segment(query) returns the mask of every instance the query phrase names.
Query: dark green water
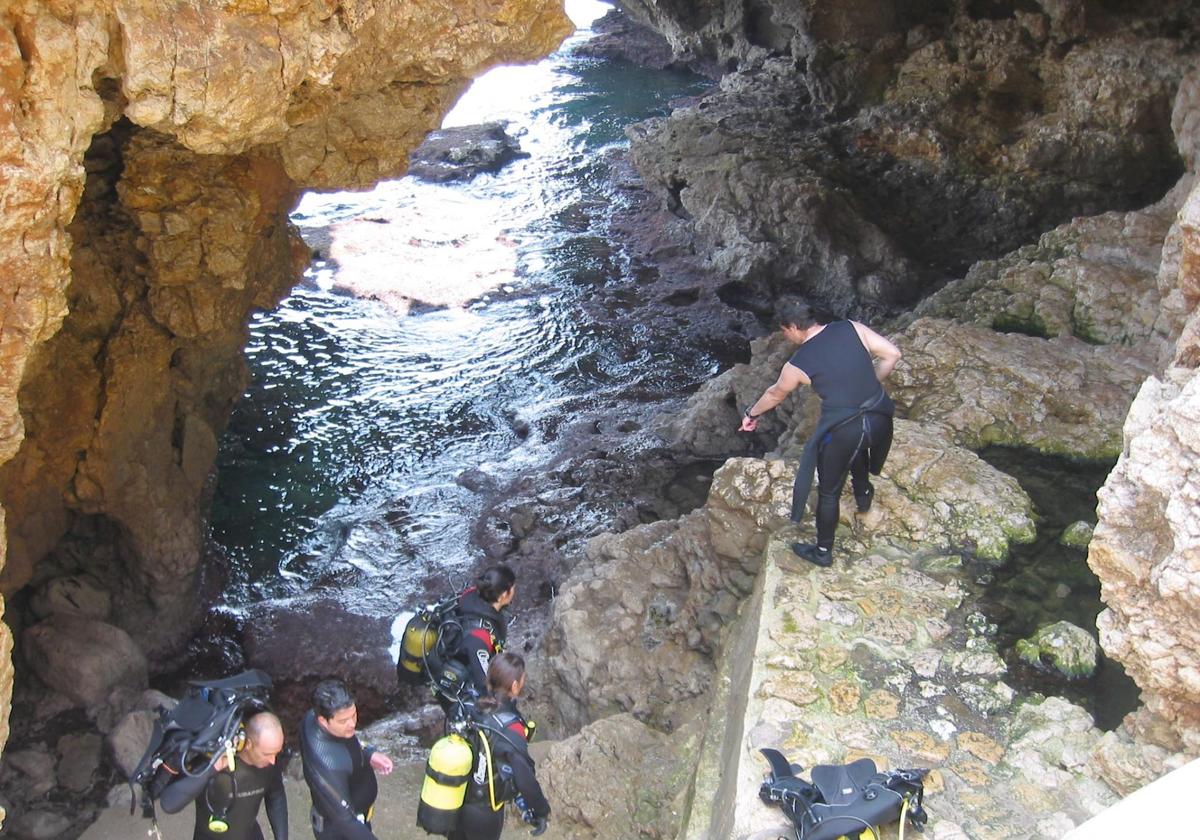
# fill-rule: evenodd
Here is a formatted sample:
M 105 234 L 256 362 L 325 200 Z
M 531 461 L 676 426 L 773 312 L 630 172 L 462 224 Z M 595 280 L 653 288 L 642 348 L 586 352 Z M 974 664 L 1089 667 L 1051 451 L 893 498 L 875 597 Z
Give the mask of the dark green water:
M 489 290 L 459 306 L 417 309 L 403 318 L 379 302 L 339 293 L 339 265 L 320 259 L 309 268 L 306 283 L 276 308 L 253 319 L 247 356 L 254 380 L 233 415 L 218 457 L 218 484 L 211 516 L 211 539 L 229 559 L 233 575 L 225 600 L 231 607 L 327 587 L 358 608 L 393 614 L 416 579 L 433 574 L 456 575 L 472 563 L 468 529 L 479 510 L 479 498 L 454 482 L 459 473 L 473 468 L 501 482 L 550 458 L 559 424 L 628 398 L 649 399 L 680 394 L 716 372 L 716 359 L 682 341 L 671 342 L 671 325 L 638 324 L 622 314 L 588 311 L 597 286 L 632 282 L 624 256 L 606 242 L 603 224 L 616 201 L 606 151 L 626 144 L 624 129 L 633 122 L 666 113 L 669 100 L 701 92 L 709 83 L 697 76 L 572 56 L 572 47 L 591 35 L 584 27 L 555 55 L 536 65 L 499 69 L 477 83 L 446 121 L 448 126 L 503 119 L 531 157 L 465 185 L 427 185 L 408 178 L 381 184 L 371 192 L 307 195 L 293 217 L 310 243 L 328 241 L 333 225 L 358 218 L 399 212 L 410 226 L 393 225 L 396 236 L 420 236 L 428 266 L 451 283 L 462 273 L 481 269 L 498 272 Z M 497 252 L 512 264 L 497 268 Z
M 1064 529 L 1077 521 L 1096 522 L 1096 494 L 1114 465 L 1110 463 L 1080 462 L 1023 450 L 994 447 L 977 453 L 992 465 L 1016 478 L 1032 499 L 1038 521 L 1038 537 L 1032 544 L 1014 546 L 1008 564 L 994 571 L 980 572 L 987 581 L 982 607 L 986 615 L 1000 627 L 997 640 L 1010 668 L 1011 680 L 1022 689 L 1063 696 L 1088 709 L 1102 729 L 1111 730 L 1119 724 L 1124 715 L 1138 707 L 1138 689 L 1119 664 L 1104 657 L 1094 677 L 1073 682 L 1021 663 L 1012 650 L 1018 640 L 1032 635 L 1040 627 L 1063 619 L 1096 635 L 1096 617 L 1103 608 L 1099 581 L 1086 563 L 1086 549 L 1063 546 L 1058 540 Z

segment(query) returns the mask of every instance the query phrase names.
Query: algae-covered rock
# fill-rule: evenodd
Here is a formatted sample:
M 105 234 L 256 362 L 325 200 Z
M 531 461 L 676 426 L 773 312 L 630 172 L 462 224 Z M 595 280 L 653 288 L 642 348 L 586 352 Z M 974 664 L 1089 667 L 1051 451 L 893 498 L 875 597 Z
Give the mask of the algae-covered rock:
M 1094 636 L 1083 629 L 1068 622 L 1060 621 L 1041 628 L 1031 637 L 1017 642 L 1016 651 L 1022 660 L 1036 667 L 1043 667 L 1046 661 L 1057 671 L 1069 679 L 1087 678 L 1094 672 L 1098 662 L 1099 646 Z
M 1068 526 L 1063 532 L 1059 538 L 1059 542 L 1064 545 L 1086 549 L 1091 540 L 1094 528 L 1094 525 L 1085 521 L 1078 521 Z
M 1072 337 L 1042 339 L 922 317 L 894 339 L 906 355 L 887 383 L 891 394 L 908 419 L 939 422 L 951 428 L 958 443 L 974 448 L 992 445 L 1027 447 L 1046 453 L 1093 460 L 1110 459 L 1120 454 L 1122 424 L 1140 384 L 1154 370 L 1146 357 L 1119 346 L 1092 346 Z

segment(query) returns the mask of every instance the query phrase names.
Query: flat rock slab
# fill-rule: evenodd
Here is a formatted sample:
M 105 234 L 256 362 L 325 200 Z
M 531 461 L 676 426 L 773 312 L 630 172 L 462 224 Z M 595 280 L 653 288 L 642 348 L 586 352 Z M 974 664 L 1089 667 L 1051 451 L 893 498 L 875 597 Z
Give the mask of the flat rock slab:
M 721 777 L 710 790 L 697 790 L 695 801 L 714 803 L 695 814 L 687 836 L 774 837 L 786 832 L 786 821 L 779 809 L 762 804 L 756 795 L 767 768 L 758 750 L 773 747 L 806 768 L 870 757 L 882 769 L 929 768 L 925 801 L 931 817 L 925 836 L 934 840 L 962 837 L 1013 838 L 1059 836 L 1117 799 L 1108 787 L 1084 774 L 1087 757 L 1101 735 L 1085 711 L 1057 698 L 1017 705 L 1012 690 L 1002 681 L 1004 667 L 982 632 L 952 620 L 964 597 L 954 575 L 945 573 L 935 552 L 910 552 L 882 541 L 865 552 L 836 560 L 831 569 L 817 569 L 796 559 L 783 538 L 769 544 L 763 575 L 754 595 L 759 618 L 744 625 L 722 674 L 732 680 L 723 721 L 743 721 L 724 732 Z M 707 762 L 719 761 L 717 746 L 706 745 Z M 726 762 L 734 754 L 736 769 Z

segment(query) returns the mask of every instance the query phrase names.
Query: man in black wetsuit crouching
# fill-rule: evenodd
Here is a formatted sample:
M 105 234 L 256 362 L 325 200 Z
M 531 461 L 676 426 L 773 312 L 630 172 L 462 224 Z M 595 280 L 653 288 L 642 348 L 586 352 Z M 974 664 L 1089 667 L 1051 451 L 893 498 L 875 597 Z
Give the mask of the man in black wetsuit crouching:
M 259 810 L 265 798 L 267 815 L 275 840 L 288 840 L 288 813 L 281 768 L 275 761 L 284 747 L 284 734 L 279 718 L 268 712 L 260 712 L 249 718 L 244 725 L 245 739 L 234 754 L 232 767 L 227 756 L 223 754 L 207 772 L 191 775 L 181 774 L 164 788 L 159 801 L 165 813 L 177 813 L 195 800 L 196 806 L 193 840 L 264 840 L 257 820 Z
M 801 521 L 815 470 L 818 480 L 817 545 L 794 543 L 793 552 L 819 566 L 830 566 L 842 490 L 849 473 L 859 513 L 870 510 L 874 492 L 868 474 L 879 475 L 891 445 L 894 404 L 881 385 L 901 358 L 901 352 L 892 342 L 862 324 L 851 320 L 822 320 L 803 300 L 787 299 L 776 307 L 776 321 L 785 337 L 798 346 L 773 385 L 745 410 L 740 431 L 754 432 L 760 415 L 776 407 L 787 395 L 801 385 L 811 385 L 822 401 L 816 431 L 806 444 L 794 486 L 791 519 Z
M 313 708 L 305 714 L 301 724 L 300 739 L 304 778 L 310 789 L 313 804 L 311 815 L 315 840 L 376 840 L 371 828 L 371 817 L 378 790 L 375 773 L 389 774 L 393 768 L 392 759 L 369 746 L 363 746 L 356 737 L 357 711 L 354 697 L 340 680 L 326 680 L 317 685 L 313 697 Z

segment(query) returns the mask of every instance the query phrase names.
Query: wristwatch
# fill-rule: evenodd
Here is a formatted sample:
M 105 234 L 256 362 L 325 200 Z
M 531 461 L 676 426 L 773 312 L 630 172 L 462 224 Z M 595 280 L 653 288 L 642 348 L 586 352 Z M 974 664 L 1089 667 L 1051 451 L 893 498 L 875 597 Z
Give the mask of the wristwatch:
M 752 414 L 752 405 L 748 405 L 744 411 L 744 416 L 751 420 L 757 420 L 760 415 L 756 415 Z

